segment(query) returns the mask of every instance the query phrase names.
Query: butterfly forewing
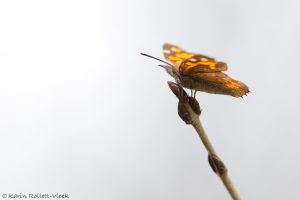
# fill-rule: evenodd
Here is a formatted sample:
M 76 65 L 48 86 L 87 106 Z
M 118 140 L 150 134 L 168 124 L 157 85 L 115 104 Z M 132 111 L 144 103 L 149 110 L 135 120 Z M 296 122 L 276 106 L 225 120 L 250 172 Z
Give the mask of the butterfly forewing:
M 190 58 L 196 54 L 190 53 L 185 51 L 179 47 L 171 44 L 166 43 L 166 44 L 163 45 L 163 49 L 164 57 L 173 64 L 177 67 L 179 68 L 180 64 L 185 60 L 189 58 Z

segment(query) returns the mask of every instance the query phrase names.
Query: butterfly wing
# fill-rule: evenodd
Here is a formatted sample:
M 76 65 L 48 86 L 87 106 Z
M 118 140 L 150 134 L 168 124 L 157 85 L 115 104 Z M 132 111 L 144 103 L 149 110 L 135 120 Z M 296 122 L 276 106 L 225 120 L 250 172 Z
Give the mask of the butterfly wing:
M 171 44 L 166 43 L 163 45 L 163 49 L 164 57 L 174 65 L 178 68 L 179 68 L 180 64 L 185 60 L 189 58 L 190 58 L 195 55 L 194 53 L 190 53 L 185 51 L 179 47 Z
M 231 95 L 235 97 L 240 97 L 248 93 L 249 91 L 248 87 L 243 83 L 239 81 L 233 79 L 227 75 L 222 72 L 227 70 L 227 65 L 223 62 L 218 62 L 214 59 L 210 57 L 204 55 L 192 53 L 185 51 L 178 46 L 166 43 L 163 46 L 164 57 L 173 64 L 177 71 L 179 71 L 180 75 L 181 82 L 188 88 L 192 88 L 201 91 L 218 94 L 224 94 Z
M 202 55 L 198 54 L 187 59 L 182 62 L 179 68 L 180 73 L 183 75 L 191 75 L 195 73 L 208 73 L 215 72 L 226 71 L 227 69 L 227 64 L 223 62 L 218 62 L 213 59 L 210 59 Z
M 192 75 L 191 74 L 191 78 L 197 82 L 202 86 L 204 85 L 208 87 L 201 90 L 203 91 L 203 90 L 210 93 L 223 94 L 228 94 L 235 97 L 240 97 L 247 94 L 249 92 L 249 88 L 243 83 L 239 81 L 233 79 L 224 73 L 220 72 L 216 72 L 214 73 L 196 73 Z
M 190 73 L 203 72 L 208 72 L 225 71 L 227 70 L 227 66 L 225 63 L 216 61 L 212 58 L 204 55 L 188 52 L 177 46 L 167 43 L 163 45 L 163 47 L 164 57 L 177 67 L 180 68 L 182 72 L 186 75 Z

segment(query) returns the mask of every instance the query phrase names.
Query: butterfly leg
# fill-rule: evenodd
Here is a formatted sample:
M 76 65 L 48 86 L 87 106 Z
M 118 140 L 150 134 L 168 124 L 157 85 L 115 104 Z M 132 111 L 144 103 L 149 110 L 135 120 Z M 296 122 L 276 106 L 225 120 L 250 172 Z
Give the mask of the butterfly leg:
M 195 90 L 191 89 L 191 95 L 190 96 L 194 98 L 196 97 L 196 94 L 197 90 Z

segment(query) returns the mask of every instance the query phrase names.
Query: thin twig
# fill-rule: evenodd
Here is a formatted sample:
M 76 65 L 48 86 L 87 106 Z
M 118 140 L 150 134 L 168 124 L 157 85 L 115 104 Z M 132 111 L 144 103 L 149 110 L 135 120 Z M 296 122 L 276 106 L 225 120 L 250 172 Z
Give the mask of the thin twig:
M 209 140 L 200 121 L 199 116 L 201 114 L 201 110 L 198 103 L 196 99 L 189 97 L 182 87 L 177 84 L 172 82 L 168 82 L 168 84 L 173 93 L 179 98 L 178 111 L 179 116 L 188 124 L 190 124 L 194 127 L 198 134 L 208 153 L 208 157 L 209 163 L 215 173 L 219 176 L 233 200 L 241 200 L 228 174 L 227 168 L 220 158 L 218 157 L 216 152 Z
M 188 103 L 185 104 L 185 105 L 188 112 L 190 112 L 192 119 L 192 125 L 195 129 L 197 132 L 209 155 L 217 155 L 217 154 L 209 140 L 208 136 L 207 136 L 201 123 L 198 116 L 194 113 L 192 109 Z M 231 196 L 233 200 L 240 200 L 240 198 L 229 176 L 227 170 L 225 170 L 224 173 L 217 173 L 220 178 Z

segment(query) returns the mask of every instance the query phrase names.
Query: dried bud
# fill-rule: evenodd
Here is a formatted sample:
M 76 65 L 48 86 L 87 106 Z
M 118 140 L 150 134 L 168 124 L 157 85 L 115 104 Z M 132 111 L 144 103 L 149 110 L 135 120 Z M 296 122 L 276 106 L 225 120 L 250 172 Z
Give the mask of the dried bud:
M 175 83 L 170 81 L 168 81 L 168 84 L 173 93 L 174 93 L 181 102 L 183 102 L 187 103 L 188 101 L 188 95 L 184 90 L 182 87 Z
M 201 109 L 199 104 L 197 100 L 193 97 L 190 97 L 189 95 L 188 100 L 189 104 L 193 110 L 197 115 L 200 115 L 201 113 Z
M 182 120 L 187 124 L 191 124 L 192 122 L 192 113 L 191 113 L 187 110 L 186 106 L 189 105 L 196 114 L 200 116 L 201 112 L 200 106 L 198 102 L 195 98 L 188 96 L 188 95 L 180 85 L 170 81 L 168 81 L 168 84 L 173 93 L 176 95 L 179 100 L 178 109 L 178 113 Z
M 178 114 L 183 121 L 187 124 L 191 124 L 192 122 L 192 116 L 191 118 L 190 112 L 188 112 L 185 106 L 185 103 L 179 101 L 178 106 Z
M 211 167 L 213 171 L 217 174 L 221 176 L 222 175 L 226 173 L 227 171 L 227 169 L 225 165 L 217 155 L 213 154 L 209 154 L 208 156 L 208 160 Z

